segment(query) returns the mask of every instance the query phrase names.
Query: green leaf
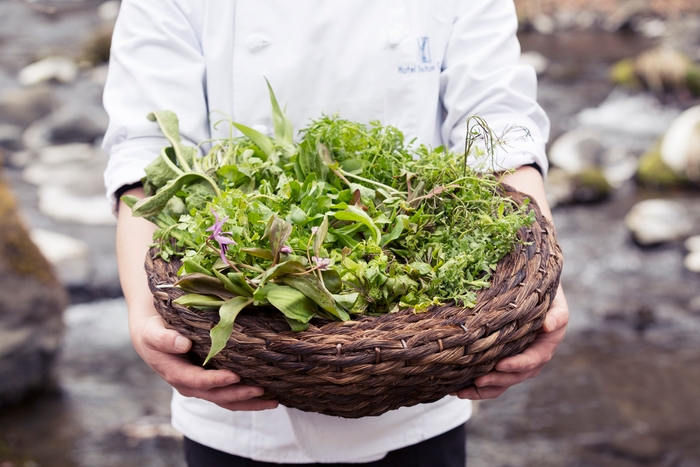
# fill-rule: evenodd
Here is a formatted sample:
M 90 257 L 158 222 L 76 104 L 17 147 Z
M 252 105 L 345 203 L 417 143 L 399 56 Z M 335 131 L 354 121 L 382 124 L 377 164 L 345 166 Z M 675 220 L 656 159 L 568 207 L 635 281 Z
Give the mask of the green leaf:
M 196 180 L 201 179 L 205 180 L 212 185 L 214 182 L 210 178 L 203 174 L 190 172 L 179 176 L 177 179 L 169 181 L 164 187 L 153 196 L 141 200 L 132 207 L 133 215 L 139 217 L 148 217 L 156 215 L 162 211 L 170 199 L 174 196 L 186 185 Z
M 408 222 L 408 217 L 404 215 L 398 215 L 394 227 L 390 233 L 382 236 L 381 245 L 382 247 L 393 241 L 399 238 Z
M 239 297 L 235 297 L 222 304 L 219 310 L 219 314 L 220 318 L 219 323 L 210 330 L 210 335 L 212 343 L 210 350 L 203 364 L 206 365 L 208 361 L 223 349 L 231 336 L 235 319 L 242 310 L 253 302 L 252 298 Z
M 175 153 L 173 148 L 166 148 L 149 164 L 145 168 L 146 177 L 150 183 L 159 188 L 166 184 L 170 180 L 176 178 L 184 172 L 174 165 Z
M 324 241 L 327 235 L 329 227 L 328 217 L 325 215 L 321 224 L 316 231 L 313 246 L 314 255 L 320 258 L 320 251 Z
M 338 305 L 349 311 L 352 310 L 360 294 L 356 292 L 349 294 L 334 294 L 332 295 Z
M 122 200 L 129 208 L 133 209 L 133 206 L 140 201 L 140 198 L 136 197 L 132 195 L 124 195 L 119 199 Z
M 173 301 L 173 302 L 183 306 L 190 307 L 217 308 L 221 306 L 225 301 L 216 296 L 206 295 L 191 293 L 183 296 Z
M 175 152 L 176 158 L 181 168 L 187 171 L 193 170 L 191 166 L 196 154 L 195 148 L 182 145 L 179 129 L 179 120 L 174 112 L 166 110 L 162 110 L 149 113 L 147 118 L 152 121 L 157 121 L 161 130 L 172 146 Z
M 286 317 L 303 323 L 307 323 L 317 314 L 317 308 L 316 304 L 302 293 L 291 287 L 283 286 L 277 286 L 269 290 L 266 297 L 269 302 L 276 308 L 282 312 Z
M 347 206 L 346 211 L 339 211 L 334 213 L 334 217 L 339 220 L 358 222 L 360 222 L 369 228 L 373 236 L 374 241 L 376 245 L 381 245 L 381 232 L 367 213 L 361 209 L 354 206 Z
M 239 284 L 232 281 L 226 276 L 214 268 L 214 272 L 219 281 L 221 281 L 222 285 L 225 289 L 227 291 L 234 295 L 238 296 L 251 297 L 253 296 L 253 290 L 250 286 L 246 287 L 240 287 Z
M 280 250 L 286 243 L 293 230 L 293 226 L 276 215 L 273 215 L 270 219 L 268 223 L 265 235 L 268 237 L 273 255 L 273 262 L 276 262 L 279 258 Z
M 332 294 L 335 293 L 339 293 L 342 289 L 342 280 L 340 274 L 336 270 L 332 269 L 322 270 L 321 272 L 325 288 Z
M 307 275 L 289 275 L 282 277 L 282 282 L 292 287 L 310 299 L 327 312 L 345 322 L 350 319 L 346 312 L 336 305 L 335 301 L 332 296 L 325 288 L 318 278 L 309 274 Z
M 305 271 L 305 267 L 299 262 L 295 261 L 289 261 L 289 260 L 278 264 L 270 268 L 265 272 L 261 278 L 259 287 L 264 286 L 268 281 L 278 277 L 293 273 L 300 273 Z
M 274 153 L 274 144 L 272 140 L 267 136 L 251 128 L 241 124 L 237 123 L 233 123 L 233 126 L 250 139 L 263 153 L 269 157 Z
M 309 323 L 304 323 L 300 321 L 285 316 L 285 318 L 293 332 L 299 332 L 306 331 L 309 327 Z
M 280 108 L 277 100 L 269 81 L 265 78 L 269 91 L 270 98 L 272 105 L 273 115 L 272 113 L 275 133 L 275 138 L 285 145 L 293 145 L 293 131 L 291 122 Z
M 226 288 L 224 283 L 215 277 L 197 272 L 195 273 L 188 274 L 179 279 L 174 285 L 188 292 L 196 294 L 213 295 L 225 300 L 233 297 L 234 293 Z
M 250 255 L 272 261 L 274 257 L 271 251 L 267 249 L 259 248 L 241 248 L 240 251 Z
M 247 281 L 244 274 L 240 272 L 228 272 L 227 277 L 233 285 L 233 290 L 237 290 L 239 295 L 246 296 L 253 296 L 255 290 Z
M 198 263 L 192 259 L 188 258 L 183 261 L 184 270 L 188 273 L 192 273 L 197 272 L 211 276 L 213 276 L 212 272 L 203 267 Z

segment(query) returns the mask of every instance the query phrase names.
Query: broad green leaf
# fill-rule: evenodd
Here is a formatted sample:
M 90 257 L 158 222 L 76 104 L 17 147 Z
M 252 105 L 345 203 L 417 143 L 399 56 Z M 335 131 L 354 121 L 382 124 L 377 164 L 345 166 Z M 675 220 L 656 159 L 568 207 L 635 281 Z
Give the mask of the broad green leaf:
M 321 272 L 325 288 L 332 294 L 335 293 L 339 293 L 342 289 L 342 280 L 340 274 L 336 270 L 332 269 L 322 270 Z
M 197 272 L 211 276 L 213 276 L 212 272 L 203 267 L 199 263 L 189 258 L 184 260 L 183 259 L 183 264 L 184 268 L 187 273 L 192 273 Z
M 299 262 L 295 261 L 289 261 L 289 260 L 278 264 L 268 269 L 263 275 L 260 280 L 260 287 L 265 285 L 268 281 L 281 276 L 294 273 L 300 273 L 305 271 L 305 267 Z
M 242 310 L 253 302 L 252 298 L 239 297 L 235 297 L 222 304 L 219 310 L 219 314 L 220 318 L 219 323 L 210 330 L 210 335 L 212 343 L 210 350 L 203 364 L 206 365 L 208 361 L 223 349 L 231 336 L 235 319 Z
M 255 291 L 252 287 L 247 281 L 244 274 L 239 272 L 228 272 L 227 277 L 232 284 L 235 288 L 233 289 L 239 291 L 239 295 L 246 296 L 253 296 Z
M 382 236 L 381 246 L 384 246 L 393 241 L 399 238 L 408 222 L 408 217 L 404 215 L 398 215 L 394 227 L 390 233 Z
M 286 316 L 285 317 L 285 318 L 293 332 L 299 332 L 306 331 L 309 327 L 309 323 L 304 323 L 300 321 L 292 319 Z
M 359 242 L 355 240 L 350 236 L 336 229 L 331 229 L 330 232 L 338 238 L 340 245 L 354 249 Z
M 169 180 L 174 179 L 183 173 L 174 163 L 175 155 L 173 148 L 165 148 L 150 164 L 145 167 L 146 178 L 155 186 L 159 188 L 166 184 Z
M 257 257 L 272 261 L 274 257 L 271 251 L 267 249 L 259 248 L 241 248 L 240 252 L 241 251 L 247 254 Z
M 302 293 L 291 287 L 283 286 L 278 286 L 269 290 L 266 297 L 269 302 L 276 308 L 282 312 L 287 317 L 291 319 L 296 320 L 302 323 L 307 323 L 317 314 L 317 308 L 316 304 Z
M 178 178 L 169 182 L 159 191 L 153 196 L 141 200 L 134 205 L 132 209 L 134 216 L 141 217 L 147 217 L 156 215 L 161 212 L 171 198 L 177 194 L 184 186 L 196 180 L 201 179 L 205 180 L 211 184 L 215 184 L 210 178 L 203 174 L 190 172 L 179 176 Z
M 149 113 L 147 118 L 152 121 L 157 121 L 161 130 L 172 146 L 175 152 L 176 158 L 181 169 L 188 171 L 192 170 L 192 163 L 196 154 L 195 148 L 182 145 L 181 136 L 179 130 L 179 120 L 174 112 L 166 110 L 162 110 Z
M 265 78 L 269 91 L 269 93 L 272 106 L 272 113 L 275 133 L 275 137 L 277 140 L 285 145 L 293 145 L 293 131 L 291 122 L 281 109 L 271 86 L 268 80 Z
M 360 294 L 356 292 L 349 294 L 334 294 L 332 295 L 337 304 L 344 308 L 344 309 L 349 311 L 352 310 Z
M 184 276 L 175 283 L 176 286 L 188 292 L 196 294 L 213 295 L 225 300 L 233 297 L 235 294 L 227 289 L 220 279 L 202 273 L 196 272 Z
M 247 288 L 241 287 L 236 283 L 232 281 L 225 275 L 215 269 L 214 272 L 216 276 L 221 282 L 223 286 L 229 292 L 234 295 L 248 297 L 253 297 L 253 290 L 248 286 Z
M 320 251 L 324 241 L 328 232 L 329 226 L 328 217 L 325 215 L 321 224 L 318 228 L 315 234 L 313 246 L 313 249 L 315 256 L 320 257 Z
M 124 195 L 119 199 L 122 200 L 129 208 L 133 209 L 133 206 L 140 201 L 140 198 L 136 197 L 132 195 Z
M 369 215 L 361 209 L 354 206 L 347 206 L 346 211 L 339 211 L 334 213 L 334 217 L 339 220 L 358 222 L 360 222 L 369 228 L 373 236 L 374 241 L 376 245 L 381 245 L 381 232 L 379 229 L 374 223 Z
M 292 287 L 310 299 L 327 312 L 343 321 L 350 319 L 346 312 L 336 305 L 335 301 L 332 296 L 325 288 L 318 278 L 310 274 L 305 275 L 289 275 L 282 277 L 282 282 Z
M 272 140 L 267 136 L 251 128 L 241 124 L 237 123 L 233 123 L 234 127 L 235 127 L 251 140 L 263 153 L 269 157 L 273 154 L 274 150 L 274 144 Z
M 173 302 L 183 306 L 190 307 L 217 308 L 221 306 L 225 301 L 216 296 L 197 294 L 191 293 L 183 296 L 173 301 Z

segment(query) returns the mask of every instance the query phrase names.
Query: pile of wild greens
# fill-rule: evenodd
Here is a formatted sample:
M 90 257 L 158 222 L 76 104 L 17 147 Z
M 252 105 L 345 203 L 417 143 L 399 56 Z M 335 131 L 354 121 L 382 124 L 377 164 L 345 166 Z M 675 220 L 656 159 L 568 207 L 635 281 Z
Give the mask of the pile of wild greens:
M 175 302 L 196 309 L 219 309 L 220 321 L 212 330 L 212 347 L 208 359 L 220 351 L 230 336 L 236 316 L 244 307 L 270 305 L 281 311 L 294 331 L 306 330 L 312 317 L 346 321 L 354 315 L 389 313 L 409 308 L 419 312 L 450 301 L 469 307 L 475 304 L 476 291 L 487 286 L 498 261 L 515 248 L 518 228 L 533 223 L 534 213 L 504 196 L 496 176 L 476 173 L 466 165 L 467 152 L 484 151 L 471 144 L 487 128 L 479 121 L 480 130 L 468 130 L 468 151 L 461 155 L 407 143 L 399 129 L 374 122 L 368 125 L 326 116 L 314 121 L 300 133 L 300 143 L 294 143 L 291 125 L 271 92 L 275 137 L 271 138 L 243 125 L 229 122 L 245 136 L 207 142 L 213 146 L 203 158 L 198 149 L 181 143 L 176 115 L 167 111 L 155 112 L 148 117 L 157 121 L 171 144 L 147 168 L 144 185 L 148 198 L 123 197 L 135 215 L 144 217 L 159 225 L 154 240 L 162 258 L 181 257 L 183 262 L 177 285 L 188 293 Z

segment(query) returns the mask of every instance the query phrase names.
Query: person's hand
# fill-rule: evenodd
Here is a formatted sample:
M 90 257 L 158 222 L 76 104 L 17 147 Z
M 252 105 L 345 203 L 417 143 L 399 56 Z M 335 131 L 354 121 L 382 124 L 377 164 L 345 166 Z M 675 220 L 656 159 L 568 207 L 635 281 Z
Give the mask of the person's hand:
M 499 397 L 511 386 L 538 375 L 549 361 L 564 337 L 569 317 L 569 310 L 561 285 L 547 313 L 545 322 L 535 341 L 520 354 L 499 361 L 493 371 L 475 380 L 474 385 L 456 393 L 459 398 L 472 400 L 491 399 Z
M 240 377 L 230 371 L 205 369 L 190 362 L 183 355 L 191 348 L 191 341 L 174 330 L 166 328 L 161 316 L 153 315 L 132 327 L 132 339 L 138 353 L 150 367 L 181 394 L 187 397 L 195 397 L 212 402 L 228 410 L 241 411 L 254 411 L 272 409 L 278 406 L 279 402 L 259 399 L 263 392 L 263 388 L 239 385 Z

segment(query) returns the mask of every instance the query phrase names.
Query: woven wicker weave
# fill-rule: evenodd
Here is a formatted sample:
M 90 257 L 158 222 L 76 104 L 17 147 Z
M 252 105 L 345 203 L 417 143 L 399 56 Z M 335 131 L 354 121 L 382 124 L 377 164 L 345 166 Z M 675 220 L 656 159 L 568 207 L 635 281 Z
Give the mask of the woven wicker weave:
M 499 360 L 520 352 L 535 338 L 557 289 L 563 260 L 552 224 L 541 215 L 537 206 L 531 203 L 536 212 L 536 222 L 518 233 L 526 242 L 500 262 L 491 280 L 492 286 L 478 293 L 476 307 L 469 309 L 446 305 L 418 314 L 408 311 L 345 322 L 313 322 L 307 331 L 292 334 L 281 313 L 271 313 L 267 310 L 244 311 L 237 318 L 234 331 L 225 349 L 211 360 L 211 367 L 229 369 L 240 375 L 243 384 L 265 387 L 264 397 L 301 410 L 349 418 L 375 416 L 400 407 L 436 401 L 448 394 L 471 385 L 474 379 L 489 372 Z M 145 263 L 157 310 L 169 325 L 193 341 L 193 357 L 202 363 L 210 346 L 209 330 L 218 322 L 218 312 L 193 311 L 173 303 L 184 292 L 176 288 L 158 288 L 159 284 L 174 284 L 180 264 L 174 260 L 168 263 L 150 254 Z M 509 195 L 521 203 L 524 195 L 510 190 Z

